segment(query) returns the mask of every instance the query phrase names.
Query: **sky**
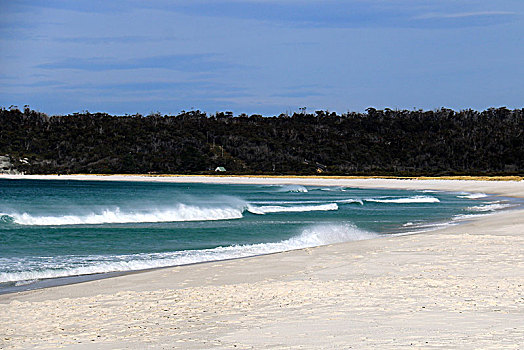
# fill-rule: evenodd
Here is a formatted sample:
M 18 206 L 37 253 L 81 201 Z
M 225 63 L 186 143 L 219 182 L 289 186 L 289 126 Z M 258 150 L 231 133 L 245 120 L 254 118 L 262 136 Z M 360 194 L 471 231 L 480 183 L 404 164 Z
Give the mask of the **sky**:
M 268 115 L 294 112 L 305 106 L 310 111 L 322 109 L 336 112 L 363 111 L 368 107 L 399 109 L 434 109 L 443 107 L 458 110 L 470 108 L 480 110 L 493 107 L 523 108 L 524 101 L 524 1 L 520 0 L 224 0 L 111 0 L 0 0 L 0 107 L 29 105 L 33 109 L 52 115 L 86 111 L 116 114 L 155 113 L 171 114 L 198 109 L 212 114 L 218 111 Z

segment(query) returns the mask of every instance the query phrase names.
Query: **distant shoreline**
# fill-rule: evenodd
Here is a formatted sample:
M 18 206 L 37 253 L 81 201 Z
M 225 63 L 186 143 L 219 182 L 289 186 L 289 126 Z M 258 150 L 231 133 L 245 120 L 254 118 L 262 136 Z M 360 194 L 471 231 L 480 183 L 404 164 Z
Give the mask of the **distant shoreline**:
M 138 174 L 108 175 L 79 174 L 75 175 L 12 175 L 0 174 L 0 179 L 64 180 L 99 181 L 132 181 L 178 183 L 238 184 L 257 184 L 268 185 L 293 184 L 315 186 L 343 186 L 361 188 L 383 188 L 417 190 L 429 189 L 429 190 L 452 191 L 483 192 L 496 195 L 524 198 L 524 182 L 521 177 L 478 177 L 472 176 L 450 177 L 440 177 L 436 178 L 430 177 L 405 178 L 393 177 L 389 178 L 383 177 L 352 177 L 302 176 L 276 176 L 254 175 L 249 176 L 215 175 L 142 175 Z
M 227 174 L 222 175 L 218 174 L 207 175 L 195 174 L 85 174 L 81 173 L 77 174 L 33 174 L 29 175 L 23 174 L 4 174 L 0 173 L 0 178 L 56 178 L 64 178 L 68 179 L 74 177 L 99 177 L 104 178 L 119 177 L 170 178 L 188 177 L 189 178 L 201 177 L 208 178 L 263 178 L 314 179 L 387 179 L 410 180 L 453 180 L 476 181 L 524 181 L 524 176 L 480 176 L 472 175 L 450 176 L 407 176 L 355 175 L 335 175 L 331 176 L 325 175 L 260 175 L 252 174 L 248 175 L 240 174 Z

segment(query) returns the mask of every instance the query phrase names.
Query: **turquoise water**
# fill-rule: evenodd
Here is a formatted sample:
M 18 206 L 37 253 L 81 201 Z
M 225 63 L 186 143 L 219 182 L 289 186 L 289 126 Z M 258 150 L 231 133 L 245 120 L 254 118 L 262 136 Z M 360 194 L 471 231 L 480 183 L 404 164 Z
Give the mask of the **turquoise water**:
M 17 285 L 30 284 L 42 279 L 119 271 L 135 270 L 255 255 L 339 242 L 372 238 L 421 230 L 439 224 L 446 224 L 471 215 L 476 215 L 503 208 L 507 204 L 479 194 L 363 189 L 339 187 L 243 185 L 183 184 L 131 182 L 23 180 L 0 180 L 0 290 Z

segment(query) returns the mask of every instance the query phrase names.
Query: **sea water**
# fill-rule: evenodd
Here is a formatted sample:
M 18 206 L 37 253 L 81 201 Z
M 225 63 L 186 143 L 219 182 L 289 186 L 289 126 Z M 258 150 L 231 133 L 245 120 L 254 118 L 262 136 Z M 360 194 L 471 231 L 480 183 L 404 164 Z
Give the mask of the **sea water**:
M 377 238 L 393 234 L 406 234 L 452 224 L 458 220 L 484 214 L 514 205 L 506 200 L 491 198 L 481 193 L 449 193 L 430 191 L 416 191 L 287 185 L 246 185 L 56 180 L 14 180 L 0 179 L 0 292 L 12 291 L 15 286 L 30 286 L 47 279 L 136 270 L 250 256 L 341 242 Z

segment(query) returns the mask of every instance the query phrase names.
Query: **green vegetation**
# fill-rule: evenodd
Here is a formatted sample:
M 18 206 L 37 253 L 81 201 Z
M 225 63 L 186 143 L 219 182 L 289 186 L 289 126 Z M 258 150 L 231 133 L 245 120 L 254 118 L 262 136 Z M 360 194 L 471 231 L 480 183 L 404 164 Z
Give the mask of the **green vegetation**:
M 491 109 L 481 112 L 470 110 L 457 112 L 447 109 L 431 111 L 383 110 L 368 109 L 366 113 L 348 113 L 340 115 L 324 111 L 307 114 L 304 110 L 291 116 L 285 115 L 270 117 L 240 115 L 235 118 L 230 111 L 209 116 L 199 111 L 183 112 L 175 116 L 149 115 L 113 116 L 102 113 L 76 113 L 72 115 L 50 117 L 25 107 L 25 111 L 1 108 L 0 113 L 0 155 L 8 155 L 17 169 L 29 174 L 72 173 L 154 173 L 202 174 L 212 173 L 217 166 L 224 166 L 229 174 L 267 174 L 386 175 L 410 176 L 425 175 L 520 175 L 524 173 L 524 110 Z

